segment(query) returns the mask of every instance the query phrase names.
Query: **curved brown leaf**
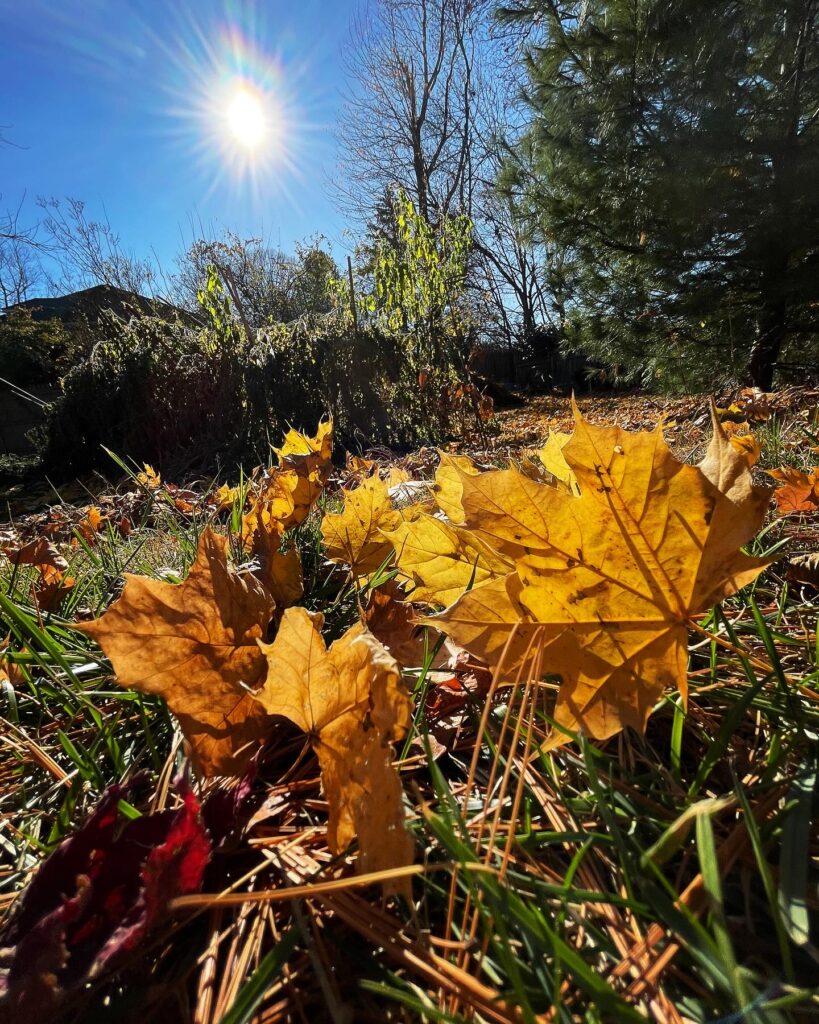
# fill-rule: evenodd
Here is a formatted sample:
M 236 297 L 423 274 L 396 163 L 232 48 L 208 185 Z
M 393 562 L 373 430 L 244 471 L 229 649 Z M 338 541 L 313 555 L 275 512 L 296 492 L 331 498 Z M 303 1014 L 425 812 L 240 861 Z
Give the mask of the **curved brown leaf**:
M 239 775 L 269 731 L 269 720 L 250 692 L 261 683 L 267 666 L 256 641 L 264 636 L 274 605 L 264 588 L 252 577 L 238 575 L 227 563 L 227 539 L 208 529 L 201 535 L 197 557 L 185 581 L 179 586 L 127 573 L 124 593 L 100 618 L 76 627 L 97 641 L 111 661 L 120 686 L 165 697 L 190 745 L 192 755 L 204 775 Z

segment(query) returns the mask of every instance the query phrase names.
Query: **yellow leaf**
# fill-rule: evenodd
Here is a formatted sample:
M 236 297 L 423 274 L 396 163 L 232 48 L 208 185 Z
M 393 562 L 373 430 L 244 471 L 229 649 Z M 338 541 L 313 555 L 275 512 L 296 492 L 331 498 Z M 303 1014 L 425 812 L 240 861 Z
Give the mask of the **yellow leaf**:
M 436 473 L 433 491 L 436 503 L 452 523 L 460 526 L 465 518 L 461 502 L 461 498 L 463 486 L 462 482 L 465 475 L 476 475 L 480 472 L 471 459 L 465 456 L 458 456 L 440 452 L 440 463 Z
M 290 429 L 285 436 L 284 442 L 281 448 L 274 448 L 281 466 L 293 456 L 317 456 L 317 463 L 329 463 L 332 457 L 333 437 L 333 422 L 331 417 L 319 423 L 315 437 L 310 437 L 294 429 Z
M 282 534 L 289 529 L 303 523 L 323 490 L 331 470 L 332 436 L 332 419 L 320 424 L 315 438 L 309 438 L 293 430 L 289 432 L 281 449 L 277 449 L 280 465 L 269 470 L 251 500 L 251 505 L 242 522 L 242 540 L 246 551 L 276 549 Z
M 103 519 L 100 509 L 96 506 L 90 506 L 87 510 L 85 515 L 78 525 L 77 529 L 88 544 L 96 544 L 96 535 L 102 525 Z
M 240 576 L 227 564 L 227 540 L 207 529 L 200 538 L 197 557 L 184 583 L 176 585 L 126 573 L 124 594 L 98 619 L 75 627 L 97 641 L 113 665 L 120 686 L 164 697 L 190 745 L 192 755 L 204 775 L 239 775 L 269 731 L 269 720 L 250 692 L 265 676 L 266 662 L 257 644 L 267 628 L 272 612 L 272 601 L 259 583 L 249 576 Z
M 404 826 L 403 796 L 400 779 L 393 765 L 392 743 L 404 735 L 411 721 L 411 707 L 395 660 L 361 624 L 354 626 L 327 650 L 320 632 L 324 616 L 293 607 L 285 612 L 273 644 L 260 644 L 268 662 L 268 676 L 256 698 L 269 714 L 285 716 L 308 735 L 318 758 L 324 790 L 329 805 L 328 844 L 332 853 L 341 853 L 358 836 L 360 872 L 367 872 L 403 866 L 412 861 L 412 842 Z M 407 891 L 403 885 L 390 888 Z
M 512 469 L 461 478 L 466 527 L 515 560 L 516 572 L 503 580 L 492 580 L 467 593 L 443 613 L 423 620 L 448 633 L 457 644 L 496 667 L 502 657 L 507 670 L 524 660 L 539 672 L 557 672 L 563 679 L 554 716 L 559 725 L 603 739 L 629 725 L 642 732 L 648 715 L 666 687 L 676 687 L 686 697 L 687 622 L 755 578 L 766 563 L 738 550 L 762 524 L 770 492 L 752 485 L 748 461 L 733 448 L 724 433 L 715 438 L 703 468 L 683 465 L 672 456 L 660 431 L 632 433 L 587 423 L 576 410 L 576 431 L 563 452 L 581 487 L 579 497 L 526 479 Z M 556 730 L 549 744 L 558 746 L 565 738 Z
M 143 463 L 143 471 L 137 475 L 137 482 L 148 489 L 155 490 L 161 486 L 161 477 L 148 463 Z
M 741 434 L 731 433 L 729 436 L 730 443 L 736 450 L 746 458 L 749 466 L 754 466 L 757 462 L 761 454 L 761 448 L 756 438 L 750 433 Z
M 239 487 L 233 488 L 225 483 L 215 490 L 209 500 L 209 503 L 216 506 L 217 510 L 221 511 L 232 507 L 239 494 Z
M 550 431 L 547 441 L 537 453 L 544 468 L 571 492 L 575 494 L 579 493 L 577 481 L 573 472 L 566 461 L 563 450 L 573 435 L 558 431 Z
M 354 576 L 361 577 L 375 572 L 392 552 L 392 545 L 381 532 L 395 528 L 405 516 L 413 514 L 412 507 L 400 511 L 394 507 L 389 490 L 401 482 L 403 474 L 392 474 L 388 480 L 382 480 L 376 475 L 366 479 L 354 490 L 342 492 L 344 504 L 342 512 L 326 514 L 322 522 L 321 531 L 328 559 L 349 565 Z
M 413 585 L 409 600 L 447 607 L 470 587 L 509 573 L 514 565 L 483 543 L 477 537 L 434 516 L 423 514 L 414 519 L 399 523 L 395 529 L 384 534 L 395 550 L 396 562 L 402 576 Z
M 304 594 L 302 566 L 300 555 L 296 547 L 292 547 L 284 553 L 276 550 L 262 558 L 258 577 L 272 597 L 277 608 L 283 609 L 293 606 Z

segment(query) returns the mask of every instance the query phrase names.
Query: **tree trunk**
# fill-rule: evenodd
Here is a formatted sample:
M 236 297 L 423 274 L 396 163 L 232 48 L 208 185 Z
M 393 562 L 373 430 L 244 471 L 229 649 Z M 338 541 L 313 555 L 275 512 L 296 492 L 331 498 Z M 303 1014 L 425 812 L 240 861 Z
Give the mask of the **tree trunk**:
M 760 314 L 757 335 L 750 353 L 748 370 L 751 383 L 764 391 L 772 390 L 774 371 L 786 333 L 786 322 L 787 306 L 784 298 L 777 298 L 764 304 Z

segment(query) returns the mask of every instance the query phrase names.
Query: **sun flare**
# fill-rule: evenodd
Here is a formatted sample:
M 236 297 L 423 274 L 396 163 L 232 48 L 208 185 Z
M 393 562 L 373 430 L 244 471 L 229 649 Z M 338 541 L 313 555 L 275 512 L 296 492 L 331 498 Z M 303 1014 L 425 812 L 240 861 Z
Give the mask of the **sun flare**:
M 256 31 L 244 30 L 237 24 L 226 25 L 207 39 L 198 36 L 187 48 L 180 43 L 172 48 L 175 71 L 174 97 L 166 111 L 175 119 L 175 135 L 190 151 L 207 186 L 206 198 L 224 185 L 231 189 L 231 199 L 250 197 L 255 204 L 267 203 L 273 194 L 296 206 L 298 192 L 292 186 L 303 177 L 303 168 L 315 164 L 306 154 L 323 145 L 324 125 L 314 119 L 321 97 L 315 91 L 310 61 L 288 62 L 279 52 L 262 46 Z
M 241 86 L 236 90 L 229 103 L 226 113 L 228 128 L 235 142 L 250 150 L 254 149 L 263 142 L 268 133 L 268 117 L 261 97 L 249 91 L 247 87 Z

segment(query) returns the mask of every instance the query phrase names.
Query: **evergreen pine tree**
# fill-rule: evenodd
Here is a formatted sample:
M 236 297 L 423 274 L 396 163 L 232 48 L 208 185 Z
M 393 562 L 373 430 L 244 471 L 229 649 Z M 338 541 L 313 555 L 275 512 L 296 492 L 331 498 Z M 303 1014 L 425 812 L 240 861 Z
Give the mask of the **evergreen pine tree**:
M 605 361 L 692 387 L 713 382 L 715 372 L 748 378 L 769 389 L 778 362 L 805 365 L 816 357 L 819 328 L 819 8 L 817 0 L 733 0 L 718 4 L 702 0 L 523 0 L 502 13 L 533 28 L 528 65 L 532 125 L 512 174 L 526 191 L 528 219 L 564 254 L 572 285 L 569 324 L 578 344 Z

